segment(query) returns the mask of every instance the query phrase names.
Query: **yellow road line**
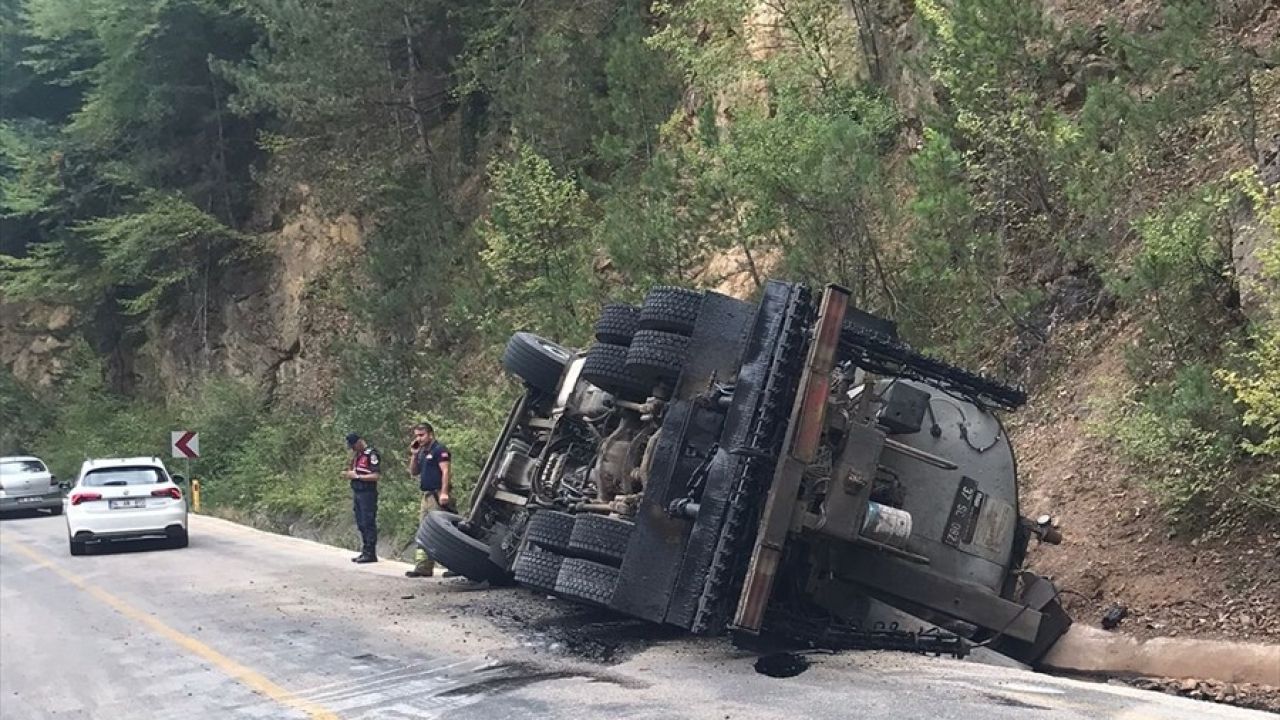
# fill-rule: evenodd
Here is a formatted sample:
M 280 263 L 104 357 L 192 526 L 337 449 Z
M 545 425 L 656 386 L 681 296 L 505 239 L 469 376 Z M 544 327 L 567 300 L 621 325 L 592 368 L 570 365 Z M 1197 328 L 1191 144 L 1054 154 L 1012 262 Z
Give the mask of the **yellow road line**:
M 74 574 L 56 565 L 38 552 L 8 537 L 4 537 L 3 545 L 18 551 L 37 564 L 54 572 L 68 582 L 104 603 L 122 615 L 145 625 L 158 634 L 211 664 L 249 688 L 284 706 L 301 711 L 314 720 L 340 720 L 336 714 L 314 703 L 305 700 L 276 684 L 261 674 L 241 664 L 199 641 L 165 624 L 155 617 L 131 605 L 106 591 L 91 584 Z

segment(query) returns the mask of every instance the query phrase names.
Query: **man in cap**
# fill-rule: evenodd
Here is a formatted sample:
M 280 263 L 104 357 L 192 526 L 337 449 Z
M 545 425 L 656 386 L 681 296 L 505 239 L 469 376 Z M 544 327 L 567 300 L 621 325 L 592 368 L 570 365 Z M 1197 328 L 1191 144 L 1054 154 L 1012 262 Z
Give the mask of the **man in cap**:
M 357 563 L 376 562 L 377 527 L 376 521 L 378 494 L 378 481 L 381 476 L 381 463 L 379 453 L 356 433 L 352 432 L 346 436 L 347 447 L 355 453 L 342 477 L 349 479 L 353 495 L 355 520 L 362 542 L 362 553 L 351 560 Z

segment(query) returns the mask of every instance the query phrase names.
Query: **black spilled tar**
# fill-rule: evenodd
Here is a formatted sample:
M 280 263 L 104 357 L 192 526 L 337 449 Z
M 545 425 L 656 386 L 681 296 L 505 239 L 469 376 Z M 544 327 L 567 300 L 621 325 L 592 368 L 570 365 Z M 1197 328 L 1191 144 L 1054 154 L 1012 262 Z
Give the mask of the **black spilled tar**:
M 811 662 L 803 656 L 795 653 L 779 652 L 760 657 L 753 666 L 757 672 L 771 677 L 784 678 L 797 676 L 809 668 Z

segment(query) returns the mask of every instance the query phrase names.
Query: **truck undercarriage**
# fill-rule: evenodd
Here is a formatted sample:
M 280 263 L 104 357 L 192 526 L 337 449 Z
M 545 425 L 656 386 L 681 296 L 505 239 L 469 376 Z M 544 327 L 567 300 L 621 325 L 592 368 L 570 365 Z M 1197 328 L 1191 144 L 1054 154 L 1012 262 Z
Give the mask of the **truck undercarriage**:
M 607 305 L 596 326 L 596 343 L 583 353 L 523 332 L 510 339 L 503 365 L 526 385 L 482 471 L 467 517 L 435 512 L 423 521 L 418 540 L 442 565 L 478 581 L 509 582 L 700 634 L 775 635 L 832 647 L 879 647 L 961 655 L 975 643 L 1034 664 L 1070 624 L 1051 583 L 1021 569 L 1028 542 L 1058 540 L 1047 519 L 1027 520 L 1018 513 L 1016 460 L 995 410 L 1014 410 L 1026 401 L 1022 391 L 919 354 L 898 339 L 894 324 L 850 307 L 848 291 L 831 285 L 816 294 L 805 285 L 773 281 L 755 303 L 680 288 L 654 287 L 642 306 Z

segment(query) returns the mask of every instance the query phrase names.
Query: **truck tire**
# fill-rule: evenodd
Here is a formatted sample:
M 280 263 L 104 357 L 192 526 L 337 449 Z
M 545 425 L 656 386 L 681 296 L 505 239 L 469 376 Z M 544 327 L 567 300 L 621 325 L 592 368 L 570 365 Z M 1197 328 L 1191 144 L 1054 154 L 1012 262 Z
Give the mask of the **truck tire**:
M 657 286 L 650 290 L 640 311 L 638 329 L 643 330 L 656 330 L 691 336 L 700 309 L 703 297 L 701 292 L 674 286 Z
M 555 585 L 555 593 L 564 598 L 601 606 L 607 606 L 611 600 L 618 581 L 618 569 L 610 566 L 579 558 L 564 558 Z
M 564 512 L 552 510 L 539 510 L 532 515 L 526 528 L 525 539 L 531 544 L 543 549 L 563 554 L 567 552 L 570 538 L 575 524 L 575 516 Z
M 626 369 L 631 375 L 655 382 L 662 379 L 673 380 L 678 377 L 684 366 L 687 359 L 690 338 L 678 334 L 655 330 L 640 330 L 636 334 L 628 351 L 626 362 Z
M 513 565 L 514 580 L 519 583 L 529 587 L 549 592 L 554 592 L 561 565 L 565 558 L 561 555 L 531 545 L 525 548 L 517 557 Z
M 590 348 L 584 361 L 581 375 L 585 380 L 607 392 L 625 399 L 642 400 L 648 396 L 652 386 L 627 370 L 628 349 L 625 345 L 598 343 Z
M 490 559 L 490 549 L 488 544 L 471 537 L 462 531 L 458 526 L 462 519 L 458 514 L 437 510 L 429 512 L 420 525 L 416 540 L 426 550 L 430 557 L 445 567 L 474 581 L 495 584 L 504 584 L 510 580 L 508 574 Z
M 625 346 L 629 345 L 634 334 L 639 328 L 640 309 L 634 306 L 625 304 L 607 304 L 603 309 L 594 329 L 596 341 L 603 343 Z
M 629 540 L 635 524 L 626 520 L 602 515 L 582 514 L 576 518 L 568 544 L 567 555 L 591 560 L 616 566 L 620 565 L 627 551 Z
M 539 336 L 525 332 L 517 332 L 509 339 L 502 358 L 502 364 L 507 371 L 520 378 L 530 386 L 553 395 L 558 389 L 560 377 L 571 358 L 571 353 L 566 348 Z

